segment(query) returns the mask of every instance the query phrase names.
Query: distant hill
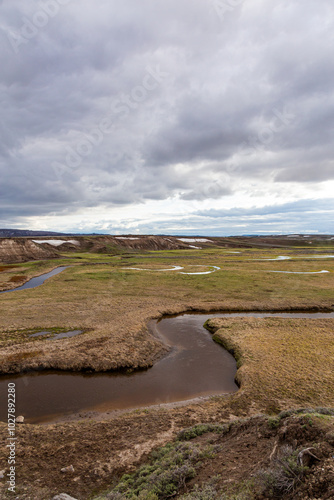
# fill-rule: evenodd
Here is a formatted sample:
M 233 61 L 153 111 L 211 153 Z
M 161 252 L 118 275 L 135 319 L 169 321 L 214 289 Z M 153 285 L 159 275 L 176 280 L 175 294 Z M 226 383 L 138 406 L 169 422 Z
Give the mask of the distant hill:
M 54 232 L 46 231 L 34 231 L 28 230 L 6 229 L 0 229 L 0 237 L 8 238 L 13 237 L 29 237 L 50 236 L 72 236 L 71 234 L 65 233 Z

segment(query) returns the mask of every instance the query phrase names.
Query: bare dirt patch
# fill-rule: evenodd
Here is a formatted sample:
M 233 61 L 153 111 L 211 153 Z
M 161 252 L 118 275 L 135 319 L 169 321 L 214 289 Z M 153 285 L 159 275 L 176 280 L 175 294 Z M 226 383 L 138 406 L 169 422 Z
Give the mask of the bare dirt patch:
M 318 459 L 312 463 L 301 481 L 297 483 L 292 495 L 280 495 L 284 499 L 307 499 L 320 498 L 324 500 L 332 498 L 334 483 L 332 456 L 334 449 L 334 418 L 307 412 L 303 414 L 294 413 L 272 419 L 261 416 L 243 420 L 221 421 L 213 411 L 209 412 L 203 408 L 189 407 L 181 410 L 140 412 L 109 421 L 98 423 L 87 421 L 76 424 L 62 424 L 43 426 L 23 425 L 17 428 L 18 442 L 17 451 L 19 459 L 19 484 L 17 492 L 21 500 L 50 500 L 56 494 L 64 491 L 80 500 L 88 500 L 100 492 L 115 487 L 123 474 L 134 472 L 139 465 L 145 462 L 152 463 L 148 456 L 151 450 L 176 438 L 180 430 L 204 422 L 222 422 L 222 430 L 217 432 L 207 432 L 190 440 L 204 449 L 208 444 L 215 449 L 214 455 L 203 459 L 196 468 L 196 476 L 177 492 L 176 499 L 193 490 L 195 484 L 202 487 L 214 476 L 219 476 L 215 489 L 221 494 L 217 498 L 231 498 L 238 492 L 247 492 L 247 499 L 265 499 L 272 498 L 267 494 L 262 494 L 263 485 L 257 485 L 257 473 L 272 466 L 281 449 L 288 445 L 298 451 L 312 446 Z M 60 469 L 73 465 L 73 470 L 63 474 Z M 5 437 L 5 425 L 0 424 L 1 435 Z M 185 431 L 179 436 L 182 440 L 191 433 Z M 3 487 L 1 498 L 8 498 Z M 1 463 L 6 458 L 1 449 Z
M 12 276 L 9 280 L 9 282 L 14 283 L 19 283 L 19 284 L 25 281 L 26 281 L 26 277 L 22 275 L 14 275 L 16 276 Z

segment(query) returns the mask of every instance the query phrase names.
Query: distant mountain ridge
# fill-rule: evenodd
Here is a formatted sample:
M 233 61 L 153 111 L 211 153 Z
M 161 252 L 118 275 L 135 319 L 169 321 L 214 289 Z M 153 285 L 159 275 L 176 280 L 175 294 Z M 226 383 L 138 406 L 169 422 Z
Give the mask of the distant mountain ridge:
M 73 234 L 56 232 L 44 231 L 22 230 L 14 229 L 0 229 L 0 237 L 6 238 L 15 237 L 29 237 L 50 236 L 74 236 L 72 235 Z

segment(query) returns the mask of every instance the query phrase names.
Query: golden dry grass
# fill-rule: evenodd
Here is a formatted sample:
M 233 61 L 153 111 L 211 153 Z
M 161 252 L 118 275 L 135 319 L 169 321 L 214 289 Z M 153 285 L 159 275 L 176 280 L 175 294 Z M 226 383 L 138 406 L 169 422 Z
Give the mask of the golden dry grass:
M 334 260 L 311 260 L 303 257 L 303 249 L 293 250 L 242 250 L 242 254 L 231 254 L 223 250 L 159 252 L 125 257 L 91 254 L 67 255 L 62 260 L 22 264 L 2 271 L 0 275 L 4 288 L 9 288 L 11 276 L 19 275 L 32 276 L 47 272 L 56 266 L 69 264 L 73 266 L 36 289 L 0 295 L 0 327 L 3 341 L 0 355 L 2 372 L 17 372 L 38 367 L 79 370 L 86 368 L 103 370 L 126 366 L 148 366 L 165 351 L 163 345 L 147 333 L 147 320 L 164 314 L 194 309 L 203 310 L 273 310 L 321 308 L 331 308 L 334 303 Z M 242 363 L 238 373 L 242 388 L 234 395 L 216 398 L 179 408 L 144 409 L 103 422 L 85 421 L 42 426 L 18 426 L 20 466 L 19 486 L 21 498 L 50 498 L 61 491 L 66 491 L 79 498 L 89 498 L 94 489 L 108 486 L 122 467 L 133 467 L 141 458 L 140 452 L 148 453 L 154 447 L 171 439 L 179 429 L 201 422 L 218 422 L 238 416 L 303 406 L 333 406 L 334 369 L 333 362 L 333 340 L 334 320 L 266 319 L 217 319 L 211 325 L 219 330 L 216 334 L 226 346 L 235 349 Z M 47 342 L 37 339 L 19 344 L 26 330 L 51 328 L 82 329 L 88 333 L 73 338 Z M 189 276 L 152 270 L 181 264 L 191 273 L 195 266 L 218 265 L 221 271 L 208 275 Z M 272 274 L 266 271 L 273 270 L 314 271 L 328 269 L 331 273 L 316 275 Z M 299 260 L 269 262 L 253 260 L 282 254 L 294 256 Z M 74 463 L 75 472 L 81 479 L 77 482 L 61 473 L 60 468 Z M 151 271 L 130 271 L 124 267 L 153 267 Z M 7 437 L 7 427 L 0 423 L 1 436 Z
M 0 295 L 0 328 L 2 332 L 10 332 L 11 344 L 1 348 L 0 371 L 12 373 L 37 368 L 110 370 L 125 367 L 148 367 L 166 350 L 163 345 L 148 334 L 146 327 L 148 319 L 156 318 L 165 313 L 175 313 L 194 309 L 206 311 L 215 310 L 284 310 L 316 307 L 329 308 L 333 305 L 334 271 L 334 259 L 310 260 L 308 255 L 302 256 L 302 250 L 268 250 L 248 249 L 236 254 L 218 248 L 199 251 L 169 251 L 146 253 L 125 256 L 112 256 L 96 254 L 68 254 L 62 259 L 21 264 L 5 269 L 0 275 L 4 287 L 13 287 L 12 277 L 20 274 L 29 277 L 47 272 L 58 265 L 69 265 L 73 266 L 34 289 Z M 34 339 L 31 343 L 13 345 L 13 332 L 28 329 L 60 328 L 89 330 L 90 332 L 81 336 L 48 343 Z M 174 265 L 184 266 L 184 272 L 207 270 L 210 265 L 220 266 L 222 270 L 206 275 L 182 275 L 175 271 L 161 272 L 155 270 L 167 268 Z M 304 275 L 269 273 L 270 269 L 283 270 L 316 271 L 325 268 L 332 272 L 326 274 Z M 22 358 L 22 362 L 11 363 L 8 359 L 18 359 L 18 352 L 42 351 L 41 355 Z M 292 261 L 261 261 L 255 259 L 274 258 L 282 253 L 294 257 Z M 152 271 L 137 271 L 126 269 L 128 267 L 152 268 Z
M 208 326 L 211 331 L 215 331 L 214 339 L 228 349 L 233 351 L 238 360 L 238 366 L 237 379 L 242 388 L 232 399 L 232 406 L 259 411 L 274 412 L 286 408 L 294 408 L 302 406 L 315 407 L 319 406 L 330 407 L 334 406 L 334 318 L 323 319 L 279 318 L 238 318 L 230 319 L 209 319 Z

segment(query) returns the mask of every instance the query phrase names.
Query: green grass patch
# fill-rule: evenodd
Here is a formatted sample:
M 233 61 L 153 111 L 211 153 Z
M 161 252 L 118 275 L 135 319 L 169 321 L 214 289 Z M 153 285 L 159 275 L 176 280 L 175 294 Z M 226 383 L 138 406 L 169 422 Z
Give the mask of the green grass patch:
M 202 446 L 197 443 L 192 443 L 176 441 L 165 446 L 152 453 L 148 464 L 143 465 L 134 474 L 125 474 L 115 488 L 104 496 L 99 496 L 96 500 L 110 499 L 108 500 L 125 499 L 136 500 L 140 499 L 145 500 L 151 499 L 153 500 L 170 498 L 176 495 L 179 490 L 184 486 L 186 481 L 196 476 L 196 470 L 203 460 L 214 457 L 217 448 L 211 445 Z
M 183 429 L 177 436 L 180 441 L 186 441 L 190 440 L 207 433 L 211 432 L 219 434 L 227 433 L 231 427 L 227 424 L 215 424 L 209 423 L 207 424 L 199 424 L 189 428 Z

